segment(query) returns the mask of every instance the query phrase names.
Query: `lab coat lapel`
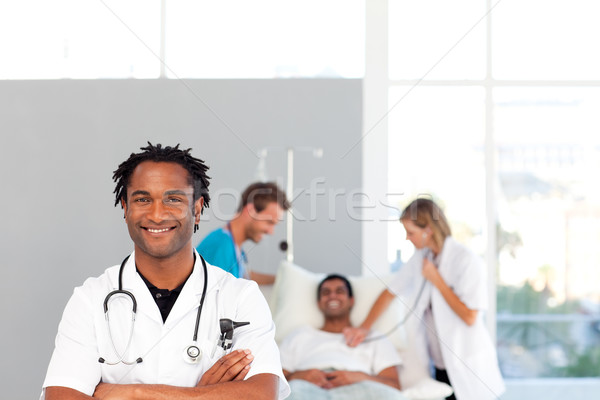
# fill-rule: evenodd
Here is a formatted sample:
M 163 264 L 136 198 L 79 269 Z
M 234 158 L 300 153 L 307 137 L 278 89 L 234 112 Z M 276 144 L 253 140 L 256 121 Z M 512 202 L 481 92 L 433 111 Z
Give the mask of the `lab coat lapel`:
M 431 301 L 432 286 L 430 282 L 426 281 L 422 274 L 422 269 L 423 263 L 426 253 L 422 251 L 416 254 L 416 259 L 415 272 L 413 280 L 412 296 L 416 299 L 410 302 L 417 301 L 414 312 L 418 319 L 422 319 L 425 311 L 428 308 Z M 421 285 L 424 285 L 420 298 L 417 300 Z
M 167 319 L 167 324 L 171 321 L 177 321 L 191 311 L 198 307 L 202 296 L 204 281 L 204 270 L 200 256 L 196 252 L 196 261 L 192 273 L 188 279 L 177 299 Z M 212 283 L 209 275 L 208 286 L 208 292 Z
M 454 249 L 452 245 L 452 239 L 447 236 L 442 247 L 441 255 L 438 267 L 439 272 L 446 282 L 448 282 L 450 277 L 453 272 L 451 268 L 450 261 L 454 255 L 453 254 Z
M 146 285 L 136 270 L 135 261 L 135 252 L 133 252 L 129 258 L 125 266 L 123 276 L 123 288 L 133 293 L 136 299 L 137 305 L 137 313 L 145 315 L 151 319 L 161 324 L 163 323 L 161 315 L 157 305 Z

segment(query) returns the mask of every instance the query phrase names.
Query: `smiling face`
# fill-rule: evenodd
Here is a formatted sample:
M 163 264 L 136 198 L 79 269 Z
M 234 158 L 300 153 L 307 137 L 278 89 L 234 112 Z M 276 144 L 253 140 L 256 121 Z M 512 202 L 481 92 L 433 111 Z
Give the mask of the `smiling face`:
M 279 206 L 277 202 L 270 202 L 261 212 L 257 213 L 253 204 L 248 204 L 248 213 L 250 217 L 249 222 L 246 226 L 244 232 L 246 239 L 252 240 L 255 244 L 261 241 L 264 234 L 273 234 L 274 229 L 278 222 L 282 219 L 283 213 L 283 209 Z
M 190 182 L 188 171 L 179 164 L 168 162 L 160 162 L 146 161 L 139 164 L 132 173 L 127 189 L 127 203 L 123 204 L 127 226 L 131 237 L 135 245 L 136 254 L 157 259 L 166 259 L 187 251 L 190 255 L 192 251 L 191 241 L 193 230 L 193 225 L 199 221 L 203 198 L 193 202 L 193 188 Z
M 340 279 L 331 279 L 324 282 L 323 283 L 319 292 L 318 306 L 319 308 L 326 318 L 336 318 L 349 316 L 351 310 L 354 304 L 354 298 L 350 296 L 347 288 L 345 282 Z

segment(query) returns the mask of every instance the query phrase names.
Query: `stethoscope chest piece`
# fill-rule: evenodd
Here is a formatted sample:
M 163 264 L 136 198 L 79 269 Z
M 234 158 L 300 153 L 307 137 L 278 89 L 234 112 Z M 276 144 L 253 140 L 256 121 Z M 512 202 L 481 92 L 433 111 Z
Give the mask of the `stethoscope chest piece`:
M 190 364 L 195 364 L 199 362 L 202 357 L 202 352 L 200 348 L 195 344 L 192 344 L 186 347 L 185 347 L 183 352 L 184 360 Z

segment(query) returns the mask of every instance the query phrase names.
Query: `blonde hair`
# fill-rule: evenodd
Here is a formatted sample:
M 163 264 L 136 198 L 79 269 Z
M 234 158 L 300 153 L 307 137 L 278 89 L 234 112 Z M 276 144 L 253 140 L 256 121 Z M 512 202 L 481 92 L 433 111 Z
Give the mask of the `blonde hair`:
M 442 248 L 445 240 L 448 236 L 451 236 L 451 230 L 444 214 L 440 207 L 430 199 L 422 198 L 417 198 L 410 203 L 403 211 L 400 217 L 400 221 L 410 221 L 420 228 L 425 228 L 429 227 L 432 231 L 433 240 L 440 249 Z

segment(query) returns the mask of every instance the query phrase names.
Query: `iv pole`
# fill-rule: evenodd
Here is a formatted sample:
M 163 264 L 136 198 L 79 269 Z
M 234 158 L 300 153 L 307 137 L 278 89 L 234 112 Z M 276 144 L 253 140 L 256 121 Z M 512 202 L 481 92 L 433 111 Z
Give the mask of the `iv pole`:
M 323 158 L 323 148 L 301 147 L 289 147 L 285 149 L 287 154 L 287 166 L 286 189 L 286 196 L 289 202 L 293 199 L 294 181 L 294 157 L 295 151 L 310 151 L 315 158 Z M 286 230 L 286 243 L 282 242 L 281 248 L 286 251 L 286 259 L 289 263 L 294 261 L 293 232 L 293 215 L 291 209 L 287 209 Z M 269 151 L 284 149 L 280 147 L 268 147 L 261 149 L 258 153 L 259 159 L 258 174 L 263 175 L 258 177 L 261 180 L 266 180 L 266 169 L 264 161 L 267 156 Z
M 286 260 L 292 264 L 294 260 L 294 256 L 293 252 L 294 250 L 293 243 L 293 216 L 291 208 L 287 210 L 286 229 L 286 239 L 287 243 L 286 256 Z M 287 150 L 287 175 L 286 196 L 289 202 L 293 197 L 293 178 L 294 170 L 293 166 L 294 156 L 294 149 L 290 147 Z

